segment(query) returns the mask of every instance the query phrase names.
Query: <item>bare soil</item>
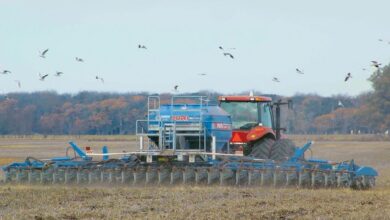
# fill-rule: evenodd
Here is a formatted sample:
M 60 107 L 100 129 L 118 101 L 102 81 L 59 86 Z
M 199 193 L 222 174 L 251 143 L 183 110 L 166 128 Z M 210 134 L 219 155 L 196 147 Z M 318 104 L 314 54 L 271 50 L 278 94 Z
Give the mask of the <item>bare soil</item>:
M 339 161 L 354 159 L 357 164 L 372 166 L 379 171 L 376 187 L 370 190 L 362 191 L 347 189 L 315 189 L 239 187 L 204 186 L 152 186 L 144 187 L 122 186 L 95 186 L 91 187 L 79 186 L 54 186 L 4 185 L 0 186 L 0 219 L 390 219 L 390 142 L 383 140 L 379 141 L 375 139 L 363 141 L 359 138 L 354 139 L 349 136 L 345 138 L 337 136 L 337 138 L 323 137 L 317 138 L 312 149 L 306 156 Z M 42 158 L 64 155 L 68 139 L 73 139 L 81 146 L 91 146 L 94 151 L 100 151 L 101 146 L 108 145 L 111 152 L 132 151 L 138 147 L 133 137 L 115 137 L 111 136 L 83 137 L 54 136 L 45 138 L 44 137 L 0 137 L 0 163 L 4 164 L 14 160 L 23 160 L 27 155 Z M 291 136 L 300 146 L 307 139 L 315 139 L 309 136 Z

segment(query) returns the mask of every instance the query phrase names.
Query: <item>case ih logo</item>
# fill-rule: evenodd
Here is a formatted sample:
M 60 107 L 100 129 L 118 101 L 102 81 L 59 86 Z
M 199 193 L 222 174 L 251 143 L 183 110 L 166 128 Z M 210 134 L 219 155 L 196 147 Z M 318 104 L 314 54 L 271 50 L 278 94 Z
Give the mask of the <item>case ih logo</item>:
M 213 123 L 213 128 L 216 129 L 225 130 L 229 130 L 231 129 L 231 125 L 230 124 L 220 123 Z
M 172 120 L 175 121 L 188 121 L 189 119 L 189 117 L 187 116 L 172 116 Z

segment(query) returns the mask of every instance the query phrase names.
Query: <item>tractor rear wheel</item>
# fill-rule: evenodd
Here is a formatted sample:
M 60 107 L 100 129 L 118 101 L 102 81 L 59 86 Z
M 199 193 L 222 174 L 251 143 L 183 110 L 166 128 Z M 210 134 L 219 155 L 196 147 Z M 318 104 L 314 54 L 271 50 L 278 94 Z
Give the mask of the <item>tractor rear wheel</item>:
M 289 139 L 279 139 L 281 140 L 277 140 L 272 147 L 269 159 L 275 160 L 278 161 L 283 161 L 293 156 L 296 149 L 296 147 L 293 141 Z
M 259 140 L 253 144 L 251 151 L 248 156 L 249 156 L 261 159 L 269 159 L 271 155 L 272 148 L 275 142 L 276 141 L 272 138 L 266 137 Z
M 251 148 L 251 152 L 247 155 L 249 156 L 261 159 L 270 159 L 278 161 L 282 161 L 286 160 L 294 155 L 296 148 L 295 144 L 291 140 L 287 139 L 281 139 L 276 141 L 272 138 L 265 137 L 258 141 L 253 144 Z

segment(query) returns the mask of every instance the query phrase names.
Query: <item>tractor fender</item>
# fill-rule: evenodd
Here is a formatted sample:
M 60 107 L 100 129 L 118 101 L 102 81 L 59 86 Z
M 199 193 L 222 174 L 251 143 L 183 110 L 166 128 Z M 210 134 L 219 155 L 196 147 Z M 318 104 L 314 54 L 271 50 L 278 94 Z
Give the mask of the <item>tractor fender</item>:
M 273 138 L 274 139 L 276 139 L 276 136 L 272 128 L 260 126 L 256 126 L 255 128 L 251 129 L 247 135 L 247 141 L 250 142 L 256 141 L 264 137 L 265 136 L 269 136 Z

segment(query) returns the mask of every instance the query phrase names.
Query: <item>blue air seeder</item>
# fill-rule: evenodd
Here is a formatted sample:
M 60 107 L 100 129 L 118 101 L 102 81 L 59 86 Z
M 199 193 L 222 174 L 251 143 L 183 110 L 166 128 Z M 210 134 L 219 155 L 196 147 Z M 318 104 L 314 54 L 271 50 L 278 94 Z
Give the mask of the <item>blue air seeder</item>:
M 353 160 L 338 163 L 325 160 L 311 159 L 305 159 L 304 154 L 310 147 L 312 142 L 307 142 L 303 147 L 294 147 L 294 151 L 282 159 L 260 158 L 241 150 L 243 145 L 237 146 L 237 142 L 232 142 L 235 124 L 234 114 L 228 114 L 221 106 L 211 105 L 202 97 L 172 97 L 170 104 L 160 104 L 160 97 L 153 96 L 148 98 L 148 113 L 146 119 L 136 121 L 139 149 L 133 152 L 115 153 L 108 153 L 107 147 L 103 147 L 102 153 L 88 153 L 70 141 L 70 147 L 74 152 L 74 157 L 69 156 L 46 159 L 38 159 L 28 156 L 24 162 L 15 162 L 3 167 L 5 175 L 4 181 L 14 183 L 69 184 L 83 184 L 112 183 L 132 185 L 153 184 L 202 184 L 276 186 L 323 187 L 350 187 L 358 189 L 366 189 L 374 186 L 377 173 L 373 168 L 356 165 Z M 278 140 L 274 141 L 270 149 L 275 151 Z M 244 143 L 252 147 L 251 143 Z M 261 126 L 257 121 L 256 126 Z

